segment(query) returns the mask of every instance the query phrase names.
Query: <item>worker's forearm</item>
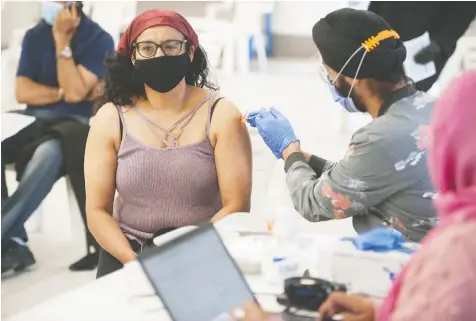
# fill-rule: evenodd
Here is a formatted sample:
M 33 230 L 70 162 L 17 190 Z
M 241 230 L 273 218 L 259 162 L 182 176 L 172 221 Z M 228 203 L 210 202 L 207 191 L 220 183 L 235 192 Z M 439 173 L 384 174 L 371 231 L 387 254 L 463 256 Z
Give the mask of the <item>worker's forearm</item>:
M 300 152 L 296 152 L 287 156 L 285 164 L 285 169 L 286 171 L 291 167 L 293 163 L 297 161 L 301 161 L 305 160 L 314 171 L 317 178 L 320 178 L 323 172 L 334 164 L 324 159 L 319 157 L 303 151 Z
M 46 86 L 38 83 L 26 77 L 18 77 L 16 80 L 16 86 L 15 93 L 17 102 L 22 104 L 26 104 L 30 106 L 42 106 L 59 102 L 60 100 L 59 88 L 55 87 Z
M 110 214 L 102 211 L 92 211 L 88 213 L 88 227 L 94 237 L 102 248 L 117 259 L 123 264 L 135 260 L 136 254 L 133 250 L 130 244 L 117 223 Z
M 56 44 L 57 66 L 57 74 L 59 86 L 64 90 L 65 102 L 76 103 L 84 100 L 88 93 L 88 91 L 80 73 L 77 66 L 72 58 L 66 58 L 60 57 L 61 51 L 66 47 L 70 47 L 69 42 L 65 41 L 57 41 Z
M 332 166 L 332 163 L 324 159 L 314 155 L 310 155 L 307 159 L 308 164 L 309 164 L 316 174 L 317 177 L 319 178 L 325 170 L 331 166 Z
M 328 212 L 319 191 L 317 187 L 320 181 L 316 176 L 314 169 L 307 163 L 302 153 L 293 153 L 286 161 L 286 179 L 291 198 L 295 208 L 306 220 L 313 222 L 324 221 L 333 218 Z

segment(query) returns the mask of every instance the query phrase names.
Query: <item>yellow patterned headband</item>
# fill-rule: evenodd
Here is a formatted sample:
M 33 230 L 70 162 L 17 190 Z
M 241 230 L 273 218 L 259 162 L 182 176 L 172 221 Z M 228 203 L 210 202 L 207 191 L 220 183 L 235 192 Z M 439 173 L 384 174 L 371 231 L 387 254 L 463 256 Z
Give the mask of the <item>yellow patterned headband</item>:
M 375 36 L 372 36 L 362 43 L 362 47 L 368 52 L 369 52 L 376 48 L 380 43 L 380 42 L 384 40 L 392 37 L 396 39 L 400 39 L 400 38 L 397 32 L 393 30 L 384 30 L 380 32 Z

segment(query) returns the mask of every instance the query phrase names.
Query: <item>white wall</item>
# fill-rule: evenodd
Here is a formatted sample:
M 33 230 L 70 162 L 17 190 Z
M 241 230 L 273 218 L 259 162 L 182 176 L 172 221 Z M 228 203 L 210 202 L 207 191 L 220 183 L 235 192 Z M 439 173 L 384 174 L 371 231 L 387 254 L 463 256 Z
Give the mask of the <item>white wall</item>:
M 205 14 L 207 5 L 221 1 L 194 1 L 138 1 L 137 6 L 137 11 L 140 13 L 147 10 L 152 9 L 158 8 L 172 10 L 176 11 L 186 17 L 203 17 Z
M 343 1 L 276 1 L 272 24 L 273 33 L 284 35 L 309 36 L 313 25 L 321 18 L 331 11 L 344 6 L 347 2 Z M 153 7 L 165 7 L 177 10 L 189 16 L 203 16 L 205 7 L 207 3 L 192 1 L 180 2 L 162 1 L 148 2 L 126 1 L 88 1 L 87 5 L 92 4 L 93 8 L 92 18 L 97 22 L 105 29 L 110 32 L 116 41 L 118 36 L 116 34 L 117 26 L 123 23 L 123 19 L 128 15 L 134 16 L 136 12 L 140 12 Z M 8 44 L 12 30 L 16 28 L 28 28 L 34 25 L 40 18 L 40 13 L 41 3 L 30 1 L 26 2 L 6 1 L 2 12 L 2 45 Z
M 348 3 L 343 1 L 277 1 L 274 13 L 273 12 L 272 29 L 274 34 L 302 36 L 310 36 L 313 25 L 320 19 L 332 11 L 344 7 Z
M 89 1 L 84 4 L 85 13 L 89 14 L 92 10 L 91 18 L 107 31 L 111 34 L 117 44 L 120 30 L 128 16 L 131 19 L 136 15 L 137 1 Z M 16 29 L 23 28 L 27 29 L 33 27 L 41 18 L 41 2 L 37 1 L 4 1 L 1 15 L 1 35 L 2 47 L 7 47 L 10 43 L 12 31 Z
M 272 23 L 273 33 L 287 35 L 309 36 L 313 25 L 322 17 L 332 11 L 342 7 L 347 4 L 347 1 L 275 1 L 275 10 L 273 13 L 273 19 Z M 205 7 L 213 1 L 200 2 L 202 1 L 150 1 L 150 2 L 138 1 L 138 13 L 148 9 L 160 7 L 175 10 L 181 13 L 185 16 L 203 16 L 205 13 Z M 265 1 L 252 1 L 255 2 L 274 2 L 267 0 Z
M 124 25 L 129 23 L 136 15 L 137 11 L 137 1 L 95 1 L 91 2 L 92 12 L 91 18 L 96 22 L 113 37 L 115 43 L 116 45 L 119 39 L 119 35 L 122 30 Z
M 35 25 L 40 19 L 41 11 L 41 2 L 27 2 L 5 1 L 1 12 L 1 38 L 2 48 L 8 45 L 10 40 L 11 34 L 14 29 L 24 28 L 28 29 Z

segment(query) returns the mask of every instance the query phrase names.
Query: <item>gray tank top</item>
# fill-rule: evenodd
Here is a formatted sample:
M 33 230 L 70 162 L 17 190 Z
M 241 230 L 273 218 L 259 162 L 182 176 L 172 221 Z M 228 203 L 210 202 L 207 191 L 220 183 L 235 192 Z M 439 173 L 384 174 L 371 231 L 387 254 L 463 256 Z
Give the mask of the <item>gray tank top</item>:
M 210 122 L 213 108 L 212 104 L 215 93 L 211 92 L 206 99 L 179 120 L 170 129 L 164 129 L 140 112 L 138 108 L 132 107 L 131 112 L 136 112 L 140 115 L 144 122 L 168 147 L 163 148 L 147 146 L 133 136 L 128 132 L 122 108 L 118 107 L 120 117 L 123 128 L 121 144 L 117 156 L 116 188 L 117 192 L 113 208 L 113 216 L 126 236 L 142 243 L 153 236 L 159 229 L 196 225 L 209 221 L 222 207 L 214 156 L 214 150 L 209 140 Z M 204 105 L 208 106 L 208 118 L 205 138 L 200 142 L 184 146 L 177 146 L 178 138 L 181 132 L 188 124 L 195 114 Z M 171 144 L 163 138 L 165 133 L 174 140 Z M 178 134 L 174 135 L 170 133 L 175 127 L 179 128 Z

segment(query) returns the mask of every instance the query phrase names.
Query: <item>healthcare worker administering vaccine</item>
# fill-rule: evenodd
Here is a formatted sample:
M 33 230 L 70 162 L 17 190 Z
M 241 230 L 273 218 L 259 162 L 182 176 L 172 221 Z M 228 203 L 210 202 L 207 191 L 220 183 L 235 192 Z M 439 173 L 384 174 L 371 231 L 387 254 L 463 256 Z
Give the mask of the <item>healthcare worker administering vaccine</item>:
M 406 50 L 398 35 L 384 19 L 371 12 L 346 8 L 332 12 L 315 24 L 312 31 L 313 40 L 321 54 L 323 79 L 327 82 L 335 100 L 349 112 L 367 112 L 373 117 L 373 121 L 356 132 L 353 136 L 344 159 L 335 163 L 302 151 L 300 144 L 289 121 L 275 108 L 250 113 L 247 120 L 250 125 L 257 128 L 264 141 L 276 157 L 284 159 L 288 187 L 296 210 L 307 220 L 315 222 L 353 217 L 353 225 L 357 232 L 363 232 L 375 226 L 387 226 L 401 232 L 407 240 L 418 241 L 436 224 L 436 212 L 432 204 L 435 190 L 430 180 L 427 165 L 427 147 L 429 143 L 429 124 L 433 101 L 427 94 L 415 90 L 412 81 L 405 76 L 403 65 L 406 55 Z

